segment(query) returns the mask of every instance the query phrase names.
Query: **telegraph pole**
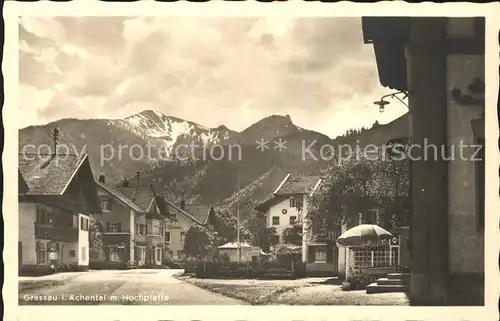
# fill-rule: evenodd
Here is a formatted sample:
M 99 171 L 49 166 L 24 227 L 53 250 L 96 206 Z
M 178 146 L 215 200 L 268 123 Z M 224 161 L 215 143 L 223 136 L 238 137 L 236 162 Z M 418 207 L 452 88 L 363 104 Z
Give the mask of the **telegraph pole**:
M 237 226 L 237 249 L 238 263 L 241 263 L 241 253 L 240 234 L 240 198 L 240 193 L 239 195 L 240 189 L 240 176 L 239 169 L 238 167 L 237 178 Z

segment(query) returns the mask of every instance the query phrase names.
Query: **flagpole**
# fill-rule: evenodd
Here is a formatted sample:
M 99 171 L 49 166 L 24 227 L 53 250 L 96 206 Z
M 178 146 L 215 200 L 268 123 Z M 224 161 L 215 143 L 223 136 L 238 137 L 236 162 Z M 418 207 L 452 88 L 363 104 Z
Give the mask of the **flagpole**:
M 239 196 L 240 188 L 240 175 L 239 170 L 238 168 L 237 177 L 237 225 L 237 247 L 238 263 L 241 263 L 241 254 L 240 235 L 240 206 L 239 202 L 240 194 Z

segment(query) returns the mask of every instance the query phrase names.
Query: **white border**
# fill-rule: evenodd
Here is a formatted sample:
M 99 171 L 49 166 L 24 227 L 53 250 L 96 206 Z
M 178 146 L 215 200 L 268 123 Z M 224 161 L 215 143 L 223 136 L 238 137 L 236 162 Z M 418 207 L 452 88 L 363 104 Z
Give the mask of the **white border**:
M 5 320 L 96 320 L 243 320 L 374 320 L 498 320 L 497 306 L 499 295 L 500 276 L 498 270 L 499 227 L 498 168 L 500 160 L 496 142 L 499 135 L 496 106 L 499 85 L 498 76 L 498 34 L 500 18 L 500 7 L 497 3 L 484 4 L 462 3 L 434 4 L 408 4 L 400 1 L 362 4 L 344 2 L 336 3 L 319 3 L 293 1 L 272 3 L 244 2 L 225 2 L 215 1 L 197 4 L 180 1 L 175 3 L 161 3 L 145 0 L 134 3 L 107 3 L 87 0 L 62 3 L 40 1 L 35 3 L 22 3 L 8 1 L 4 2 L 5 38 L 3 71 L 5 80 L 5 102 L 3 110 L 5 141 L 3 157 L 4 175 L 4 197 L 3 209 L 5 226 L 12 227 L 4 237 L 4 261 L 5 273 L 3 295 L 6 310 L 4 314 Z M 16 265 L 17 245 L 17 179 L 16 175 L 18 130 L 17 126 L 19 89 L 18 84 L 18 15 L 51 16 L 55 15 L 74 16 L 92 15 L 103 16 L 133 16 L 144 15 L 218 17 L 251 16 L 319 16 L 323 17 L 344 16 L 358 17 L 363 16 L 487 16 L 486 69 L 486 130 L 489 144 L 486 149 L 487 157 L 487 169 L 486 205 L 487 211 L 485 249 L 486 280 L 485 307 L 427 307 L 357 306 L 355 310 L 348 306 L 161 306 L 17 306 L 18 289 Z

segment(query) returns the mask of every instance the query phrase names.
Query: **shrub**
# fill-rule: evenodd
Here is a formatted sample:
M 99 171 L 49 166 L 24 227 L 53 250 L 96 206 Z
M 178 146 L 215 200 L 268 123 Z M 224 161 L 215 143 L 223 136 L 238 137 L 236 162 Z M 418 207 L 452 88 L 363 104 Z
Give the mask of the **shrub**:
M 106 269 L 113 270 L 123 270 L 131 268 L 129 262 L 118 262 L 98 261 L 92 261 L 90 262 L 89 263 L 89 269 L 100 270 L 108 270 Z
M 222 277 L 247 278 L 251 277 L 256 278 L 301 278 L 306 276 L 306 264 L 302 262 L 294 262 L 293 265 L 277 261 L 249 263 L 240 263 L 232 262 L 228 263 L 224 262 L 203 261 L 196 264 L 196 276 L 200 278 L 215 278 Z

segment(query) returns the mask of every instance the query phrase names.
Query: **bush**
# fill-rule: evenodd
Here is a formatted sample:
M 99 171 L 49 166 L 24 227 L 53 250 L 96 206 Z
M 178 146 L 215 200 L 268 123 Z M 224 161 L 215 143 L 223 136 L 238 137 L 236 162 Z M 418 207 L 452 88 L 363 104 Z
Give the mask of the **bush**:
M 178 259 L 168 258 L 169 259 L 165 259 L 162 264 L 169 268 L 176 269 L 184 269 L 185 267 L 185 262 L 182 260 Z
M 200 278 L 217 278 L 221 277 L 234 278 L 269 278 L 273 279 L 282 278 L 302 278 L 306 276 L 306 264 L 299 261 L 293 263 L 293 269 L 292 265 L 277 261 L 249 263 L 239 263 L 233 262 L 227 263 L 225 262 L 203 261 L 196 264 L 196 276 Z
M 131 268 L 131 265 L 127 262 L 118 262 L 98 261 L 93 261 L 89 262 L 89 269 L 98 270 L 123 270 Z
M 199 260 L 186 260 L 184 263 L 184 267 L 185 273 L 196 273 L 197 269 L 197 266 L 199 262 Z

